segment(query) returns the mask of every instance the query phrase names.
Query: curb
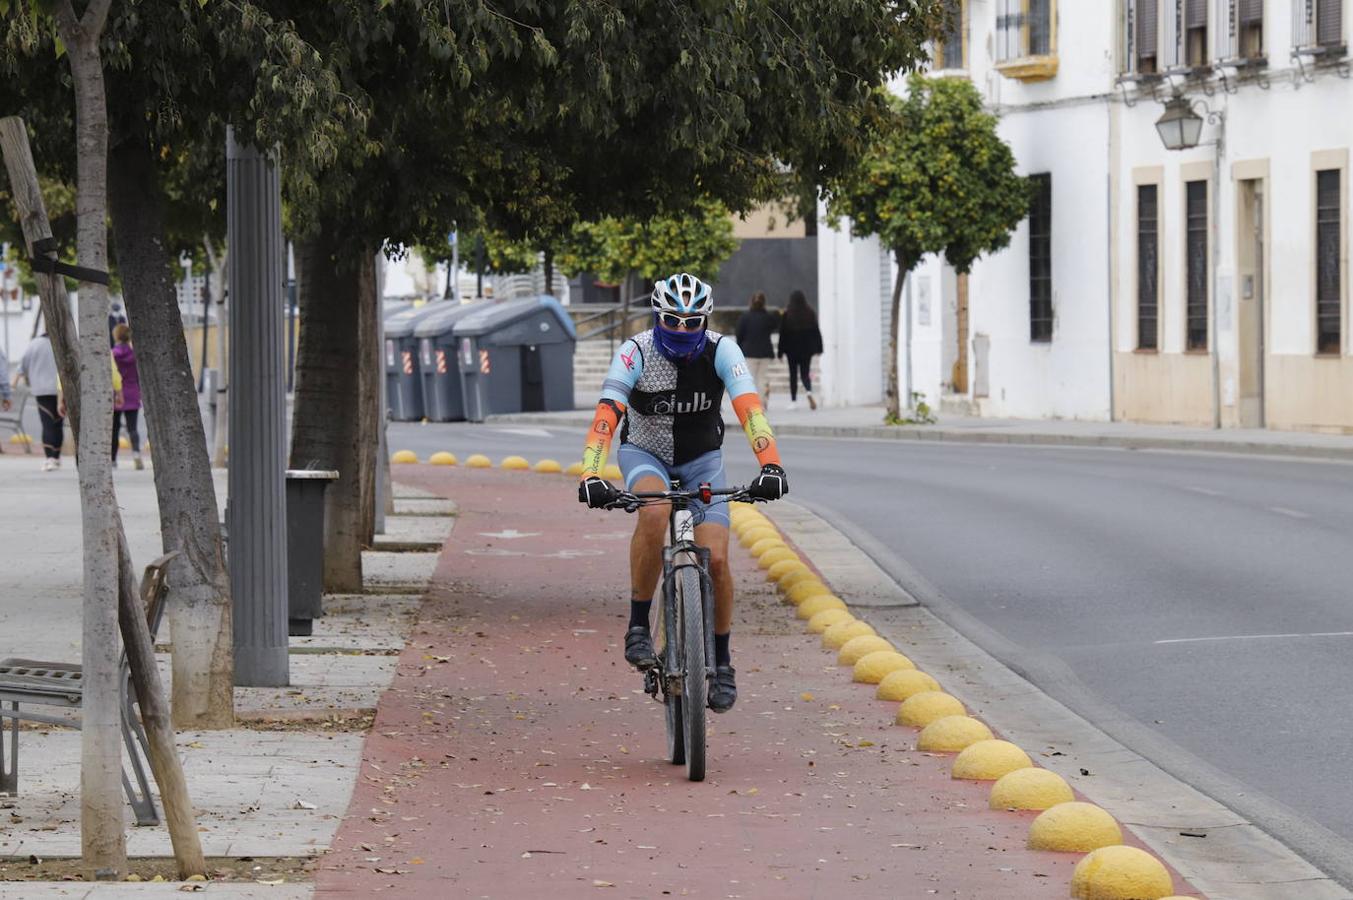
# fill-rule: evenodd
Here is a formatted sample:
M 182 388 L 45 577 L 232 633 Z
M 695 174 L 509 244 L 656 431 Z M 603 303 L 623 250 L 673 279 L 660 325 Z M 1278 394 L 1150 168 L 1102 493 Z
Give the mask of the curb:
M 773 425 L 777 435 L 822 438 L 859 439 L 1057 447 L 1087 447 L 1109 449 L 1199 452 L 1341 461 L 1353 461 L 1353 444 L 1346 447 L 1264 441 L 1209 440 L 1192 437 L 1147 436 L 1057 433 L 1002 432 L 925 426 L 824 426 L 782 423 Z M 571 428 L 586 428 L 590 423 L 590 417 L 568 415 L 544 415 L 527 413 L 490 416 L 487 424 L 522 424 Z
M 952 618 L 962 622 L 962 634 L 945 621 L 955 608 L 905 563 L 869 552 L 870 545 L 827 514 L 784 499 L 776 504 L 774 527 L 797 547 L 819 547 L 824 532 L 835 532 L 855 553 L 877 563 L 902 593 L 921 602 L 920 606 L 865 606 L 853 600 L 850 581 L 825 576 L 856 612 L 922 669 L 929 670 L 969 710 L 1007 738 L 1032 751 L 1037 765 L 1056 773 L 1120 822 L 1199 890 L 1210 896 L 1234 898 L 1286 898 L 1298 882 L 1303 898 L 1349 898 L 1352 893 L 1248 819 L 1167 772 L 1026 679 L 1023 674 L 1034 666 L 1011 668 L 965 636 L 974 633 L 964 612 Z M 1339 856 L 1332 849 L 1314 856 L 1339 878 L 1349 878 L 1348 864 L 1337 865 Z M 990 631 L 977 623 L 975 632 Z

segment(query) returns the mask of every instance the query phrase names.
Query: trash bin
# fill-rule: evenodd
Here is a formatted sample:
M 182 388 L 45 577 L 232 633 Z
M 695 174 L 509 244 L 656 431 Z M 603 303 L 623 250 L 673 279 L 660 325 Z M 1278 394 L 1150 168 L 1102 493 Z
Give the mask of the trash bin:
M 462 393 L 461 372 L 456 360 L 456 343 L 453 332 L 457 322 L 482 308 L 484 303 L 439 304 L 442 308 L 421 320 L 415 327 L 414 334 L 418 348 L 425 416 L 431 421 L 442 422 L 459 421 L 465 419 Z
M 544 296 L 494 303 L 460 319 L 453 328 L 461 377 L 465 419 L 482 422 L 487 415 L 573 409 L 573 358 L 577 336 L 572 319 L 554 297 Z
M 413 332 L 416 325 L 426 317 L 444 309 L 451 304 L 443 302 L 433 302 L 421 306 L 400 311 L 389 316 L 384 320 L 385 334 L 384 359 L 386 375 L 387 405 L 389 417 L 397 421 L 416 421 L 423 418 L 422 384 L 418 369 L 417 347 Z
M 322 616 L 322 602 L 324 559 L 325 488 L 340 475 L 333 470 L 286 470 L 288 597 L 289 636 L 307 636 L 312 633 L 313 619 Z

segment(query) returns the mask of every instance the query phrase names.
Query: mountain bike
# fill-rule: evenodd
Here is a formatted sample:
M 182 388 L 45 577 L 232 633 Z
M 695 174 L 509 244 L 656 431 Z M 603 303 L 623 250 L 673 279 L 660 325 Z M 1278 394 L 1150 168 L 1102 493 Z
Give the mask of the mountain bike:
M 609 508 L 634 512 L 645 506 L 670 503 L 669 541 L 663 552 L 662 605 L 656 638 L 658 665 L 644 671 L 645 691 L 666 706 L 667 755 L 672 764 L 685 764 L 690 781 L 703 781 L 706 767 L 706 710 L 709 685 L 714 676 L 714 593 L 709 571 L 709 550 L 695 543 L 694 528 L 699 523 L 691 502 L 698 500 L 707 506 L 714 502 L 751 502 L 746 488 L 712 489 L 705 483 L 695 490 L 683 490 L 678 480 L 672 480 L 672 490 L 660 492 L 622 492 Z

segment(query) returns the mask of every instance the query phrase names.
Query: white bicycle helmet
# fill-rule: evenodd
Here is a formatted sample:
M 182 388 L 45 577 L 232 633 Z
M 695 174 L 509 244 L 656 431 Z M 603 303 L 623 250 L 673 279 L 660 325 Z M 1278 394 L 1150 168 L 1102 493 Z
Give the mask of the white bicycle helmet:
M 656 282 L 651 300 L 653 309 L 659 314 L 668 313 L 685 316 L 692 315 L 709 315 L 713 310 L 712 291 L 708 285 L 694 276 L 686 273 L 680 273 Z

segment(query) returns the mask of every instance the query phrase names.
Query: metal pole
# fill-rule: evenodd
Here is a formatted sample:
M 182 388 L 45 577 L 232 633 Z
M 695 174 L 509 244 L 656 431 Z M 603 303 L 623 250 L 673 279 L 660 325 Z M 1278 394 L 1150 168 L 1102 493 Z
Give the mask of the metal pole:
M 208 367 L 208 334 L 210 326 L 210 301 L 209 297 L 210 273 L 208 272 L 202 296 L 202 337 L 198 384 L 197 388 L 199 393 L 203 392 L 205 383 L 206 371 Z M 191 282 L 189 279 L 187 285 L 189 292 L 191 292 Z
M 456 302 L 460 302 L 459 285 L 459 252 L 458 231 L 453 231 L 450 236 L 450 242 L 452 251 L 446 296 Z
M 286 346 L 287 361 L 286 392 L 291 393 L 294 389 L 295 357 L 295 333 L 298 302 L 297 292 L 298 288 L 295 274 L 294 257 L 294 248 L 288 243 L 286 292 L 287 304 L 287 323 Z
M 232 129 L 227 130 L 228 262 L 231 386 L 238 401 L 229 404 L 229 565 L 233 607 L 235 684 L 246 686 L 283 686 L 289 684 L 285 456 L 285 402 L 283 368 L 283 256 L 279 168 L 276 157 L 236 143 Z

